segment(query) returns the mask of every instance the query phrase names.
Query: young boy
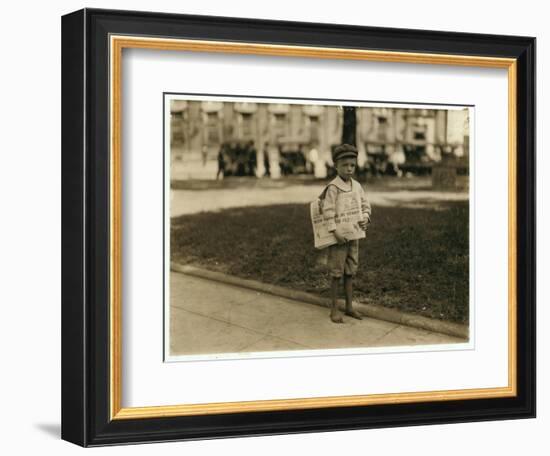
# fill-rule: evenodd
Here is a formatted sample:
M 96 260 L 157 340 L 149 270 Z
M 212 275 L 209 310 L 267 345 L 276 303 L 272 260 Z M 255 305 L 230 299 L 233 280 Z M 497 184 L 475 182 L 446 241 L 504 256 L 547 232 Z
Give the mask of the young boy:
M 340 279 L 343 275 L 345 295 L 345 314 L 360 321 L 362 316 L 353 309 L 352 301 L 353 279 L 357 271 L 359 256 L 359 240 L 347 240 L 336 226 L 335 219 L 338 215 L 337 210 L 337 203 L 339 196 L 346 192 L 356 192 L 361 202 L 362 219 L 359 223 L 360 228 L 366 231 L 367 226 L 370 222 L 371 207 L 362 188 L 361 184 L 352 177 L 356 171 L 358 153 L 356 147 L 346 144 L 338 146 L 334 151 L 333 160 L 338 176 L 329 183 L 324 192 L 323 209 L 324 218 L 328 221 L 329 231 L 333 233 L 339 243 L 329 246 L 327 264 L 332 279 L 331 284 L 331 297 L 332 303 L 330 317 L 334 323 L 343 323 L 343 317 L 337 306 L 337 298 Z

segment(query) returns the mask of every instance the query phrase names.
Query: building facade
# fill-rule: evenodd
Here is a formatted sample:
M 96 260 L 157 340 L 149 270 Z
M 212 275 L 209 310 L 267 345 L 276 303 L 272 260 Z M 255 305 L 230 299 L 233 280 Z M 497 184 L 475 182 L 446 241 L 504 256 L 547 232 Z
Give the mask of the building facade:
M 263 175 L 267 159 L 272 170 L 278 169 L 281 151 L 296 150 L 303 154 L 308 162 L 318 163 L 320 173 L 326 164 L 332 165 L 331 151 L 341 142 L 343 123 L 343 109 L 339 106 L 234 102 L 171 100 L 171 148 L 173 161 L 201 160 L 205 162 L 215 160 L 223 143 L 252 143 L 257 153 L 258 175 Z M 468 109 L 428 109 L 377 107 L 356 107 L 356 142 L 359 152 L 359 167 L 392 166 L 397 169 L 411 163 L 431 163 L 440 161 L 445 154 L 460 157 L 467 163 L 469 151 L 469 118 Z

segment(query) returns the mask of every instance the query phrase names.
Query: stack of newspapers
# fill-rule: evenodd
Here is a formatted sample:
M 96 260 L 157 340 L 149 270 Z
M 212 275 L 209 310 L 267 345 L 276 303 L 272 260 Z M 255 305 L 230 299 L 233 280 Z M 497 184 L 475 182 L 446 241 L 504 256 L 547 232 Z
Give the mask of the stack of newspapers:
M 353 192 L 348 194 L 344 193 L 339 195 L 337 201 L 335 222 L 336 228 L 340 234 L 348 240 L 352 240 L 365 238 L 365 231 L 359 226 L 359 222 L 365 220 L 361 208 L 360 196 Z M 322 249 L 337 243 L 336 236 L 328 231 L 329 223 L 329 219 L 325 217 L 322 210 L 323 200 L 318 199 L 310 204 L 310 212 L 313 229 L 315 248 Z

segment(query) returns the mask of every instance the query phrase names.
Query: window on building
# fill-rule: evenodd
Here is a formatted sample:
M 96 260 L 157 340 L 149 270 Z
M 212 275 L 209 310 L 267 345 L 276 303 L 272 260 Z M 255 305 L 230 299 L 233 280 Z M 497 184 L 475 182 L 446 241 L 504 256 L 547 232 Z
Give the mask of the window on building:
M 388 126 L 387 118 L 383 116 L 379 116 L 378 119 L 377 139 L 380 141 L 384 142 L 387 140 Z
M 315 116 L 311 117 L 310 118 L 310 141 L 313 142 L 319 143 L 320 141 L 320 126 L 319 117 Z
M 286 136 L 287 128 L 287 121 L 286 114 L 282 113 L 278 114 L 275 114 L 275 134 L 276 138 Z
M 243 113 L 241 114 L 242 118 L 242 134 L 243 138 L 249 138 L 253 137 L 253 117 L 251 113 Z
M 414 133 L 414 138 L 415 140 L 424 141 L 426 140 L 426 136 L 425 132 L 417 131 L 415 132 Z
M 220 143 L 219 130 L 219 117 L 217 112 L 207 112 L 206 129 L 206 140 L 209 145 L 216 145 Z

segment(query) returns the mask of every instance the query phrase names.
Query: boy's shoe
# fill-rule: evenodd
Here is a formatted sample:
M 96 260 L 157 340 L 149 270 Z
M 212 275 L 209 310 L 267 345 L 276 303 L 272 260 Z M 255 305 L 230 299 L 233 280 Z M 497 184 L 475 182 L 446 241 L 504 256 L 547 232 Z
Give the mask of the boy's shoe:
M 332 310 L 330 314 L 330 318 L 332 322 L 337 323 L 343 323 L 342 313 L 340 311 L 336 310 Z
M 349 316 L 358 320 L 362 320 L 362 316 L 356 311 L 352 309 L 351 310 L 347 310 L 345 311 L 345 315 Z

